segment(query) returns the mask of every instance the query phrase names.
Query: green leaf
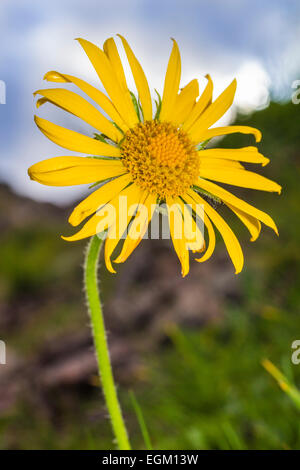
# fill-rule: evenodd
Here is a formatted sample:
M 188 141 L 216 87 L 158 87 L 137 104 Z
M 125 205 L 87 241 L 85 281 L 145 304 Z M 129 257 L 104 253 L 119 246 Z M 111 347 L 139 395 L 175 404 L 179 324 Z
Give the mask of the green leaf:
M 208 139 L 203 142 L 197 145 L 199 146 L 196 147 L 196 151 L 200 151 L 205 149 L 206 146 L 211 139 L 210 137 L 209 139 Z
M 158 103 L 155 99 L 156 107 L 157 105 L 156 113 L 154 119 L 157 120 L 158 120 L 160 115 L 162 103 L 162 100 L 160 95 L 156 89 L 155 90 L 155 91 L 158 97 Z
M 143 122 L 144 122 L 145 118 L 144 120 L 144 115 L 142 105 L 140 101 L 140 99 L 138 99 L 138 104 L 140 112 L 141 117 Z
M 135 95 L 134 94 L 134 93 L 130 91 L 131 98 L 137 115 L 138 116 L 139 122 L 141 122 L 141 118 L 139 106 L 138 102 Z
M 194 185 L 193 188 L 194 189 L 198 192 L 207 197 L 218 203 L 220 203 L 222 202 L 220 198 L 219 198 L 213 194 L 208 192 L 209 191 L 204 190 L 196 185 Z
M 121 160 L 121 158 L 119 157 L 102 156 L 98 156 L 90 155 L 85 158 L 91 158 L 103 160 Z
M 130 397 L 137 419 L 139 423 L 140 427 L 143 437 L 146 449 L 148 450 L 152 450 L 152 446 L 150 438 L 146 424 L 144 418 L 141 408 L 138 403 L 134 393 L 131 389 L 130 393 Z
M 108 179 L 98 181 L 94 183 L 89 186 L 89 189 L 95 188 L 97 186 L 101 187 L 102 186 L 108 182 L 113 180 L 114 179 L 118 177 L 112 177 L 110 178 L 106 178 Z
M 232 425 L 229 421 L 226 421 L 220 425 L 225 435 L 231 450 L 243 450 L 247 449 L 245 444 Z
M 107 143 L 107 140 L 105 139 L 109 138 L 105 135 L 101 133 L 102 134 L 94 133 L 94 139 L 98 140 L 104 143 Z
M 124 132 L 113 120 L 112 123 L 123 135 L 124 133 Z
M 292 384 L 290 382 L 287 378 L 272 362 L 267 359 L 262 360 L 262 365 L 266 370 L 277 382 L 280 388 L 288 395 L 299 410 L 300 410 L 300 391 Z

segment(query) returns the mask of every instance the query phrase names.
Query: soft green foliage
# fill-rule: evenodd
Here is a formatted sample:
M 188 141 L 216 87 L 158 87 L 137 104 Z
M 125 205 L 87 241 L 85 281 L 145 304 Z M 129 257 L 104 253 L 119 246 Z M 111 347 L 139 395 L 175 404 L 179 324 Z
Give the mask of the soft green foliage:
M 6 285 L 9 294 L 12 296 L 16 293 L 24 292 L 30 292 L 52 282 L 57 275 L 64 274 L 64 258 L 67 256 L 65 250 L 63 252 L 63 260 L 57 256 L 61 248 L 57 234 L 54 227 L 49 234 L 49 227 L 40 228 L 36 227 L 23 229 L 18 229 L 6 236 L 1 237 L 1 257 L 0 272 L 1 286 Z
M 245 268 L 241 275 L 242 289 L 240 305 L 227 304 L 225 318 L 218 326 L 208 327 L 198 332 L 182 331 L 174 326 L 169 334 L 175 349 L 170 348 L 151 362 L 149 383 L 138 398 L 143 408 L 148 427 L 154 440 L 153 445 L 159 448 L 212 448 L 255 449 L 300 448 L 299 414 L 289 396 L 284 393 L 262 367 L 261 362 L 266 357 L 279 366 L 292 385 L 294 391 L 300 388 L 300 367 L 291 363 L 291 343 L 299 337 L 300 325 L 299 307 L 300 303 L 300 256 L 299 252 L 300 224 L 299 150 L 300 146 L 299 121 L 299 107 L 292 104 L 282 105 L 272 103 L 268 109 L 237 121 L 262 129 L 263 140 L 259 147 L 261 152 L 271 159 L 271 164 L 263 169 L 263 174 L 279 182 L 283 187 L 282 196 L 245 190 L 239 190 L 239 195 L 272 215 L 279 227 L 279 239 L 265 227 L 259 240 L 253 244 L 245 243 L 248 234 L 231 214 L 234 229 L 244 242 L 245 258 Z M 228 148 L 249 145 L 249 136 L 229 136 L 220 145 Z
M 299 416 L 294 405 L 261 366 L 261 359 L 267 356 L 279 363 L 291 381 L 299 384 L 300 368 L 291 364 L 291 344 L 295 337 L 295 331 L 299 331 L 300 321 L 296 314 L 288 314 L 286 319 L 283 312 L 271 312 L 271 306 L 262 305 L 262 313 L 254 313 L 242 308 L 228 308 L 225 318 L 219 325 L 207 327 L 201 332 L 183 331 L 174 325 L 169 331 L 169 336 L 175 348 L 169 348 L 158 358 L 150 359 L 149 374 L 146 386 L 140 392 L 139 401 L 143 407 L 145 418 L 153 440 L 153 448 L 166 449 L 262 449 L 299 448 L 300 444 Z
M 130 392 L 130 396 L 132 404 L 134 410 L 140 427 L 144 442 L 145 446 L 147 450 L 152 450 L 152 446 L 148 430 L 144 418 L 143 413 L 132 389 Z
M 249 117 L 240 118 L 239 122 L 257 127 L 263 131 L 263 140 L 259 147 L 261 152 L 271 159 L 271 163 L 260 172 L 283 185 L 282 196 L 248 190 L 237 191 L 239 195 L 271 215 L 278 225 L 280 238 L 263 226 L 261 237 L 254 243 L 249 243 L 249 234 L 234 215 L 226 211 L 231 225 L 241 240 L 245 254 L 245 267 L 239 278 L 241 287 L 238 299 L 227 300 L 223 306 L 224 315 L 217 324 L 209 324 L 198 331 L 172 325 L 167 330 L 168 343 L 154 354 L 141 358 L 145 370 L 143 382 L 131 383 L 154 449 L 300 449 L 299 410 L 291 399 L 263 367 L 261 362 L 266 358 L 275 364 L 296 393 L 300 387 L 300 365 L 291 364 L 292 342 L 300 337 L 300 262 L 299 241 L 300 237 L 299 132 L 299 106 L 272 104 L 268 108 Z M 44 297 L 47 301 L 31 323 L 27 323 L 18 334 L 12 332 L 6 339 L 16 351 L 33 355 L 46 338 L 53 337 L 59 332 L 83 328 L 87 323 L 81 283 L 82 244 L 61 244 L 55 227 L 50 228 L 32 227 L 31 231 L 19 229 L 12 237 L 2 236 L 0 274 L 3 298 L 22 296 Z M 111 432 L 96 386 L 67 393 L 49 393 L 48 400 L 55 403 L 56 413 L 54 418 L 49 417 L 41 404 L 24 400 L 0 418 L 0 448 L 112 449 Z M 120 397 L 134 448 L 145 448 L 144 440 L 128 391 L 119 386 Z M 251 136 L 229 136 L 217 145 L 228 147 L 252 145 Z M 102 290 L 106 296 L 113 295 L 111 278 L 103 269 Z M 224 245 L 220 241 L 218 249 L 225 251 Z M 225 213 L 225 208 L 221 205 L 220 210 Z M 19 263 L 20 257 L 26 262 Z
M 274 377 L 277 382 L 279 386 L 291 399 L 299 411 L 300 409 L 300 391 L 277 367 L 270 361 L 268 359 L 264 359 L 262 362 L 263 367 Z

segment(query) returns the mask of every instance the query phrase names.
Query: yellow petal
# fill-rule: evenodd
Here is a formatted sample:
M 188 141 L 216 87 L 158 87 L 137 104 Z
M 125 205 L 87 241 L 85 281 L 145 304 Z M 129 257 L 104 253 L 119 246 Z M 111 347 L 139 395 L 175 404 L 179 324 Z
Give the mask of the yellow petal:
M 200 204 L 203 204 L 205 212 L 212 221 L 220 233 L 223 239 L 227 249 L 230 257 L 235 267 L 235 273 L 238 274 L 242 269 L 244 261 L 243 253 L 239 242 L 235 235 L 231 229 L 222 217 L 202 198 L 193 190 L 189 190 L 188 194 L 197 202 Z
M 123 190 L 121 194 L 118 197 L 117 217 L 114 222 L 109 229 L 108 232 L 105 244 L 104 255 L 106 266 L 109 271 L 113 273 L 117 272 L 113 268 L 111 262 L 111 256 L 114 250 L 127 229 L 130 219 L 138 205 L 141 197 L 142 196 L 141 191 L 134 183 L 132 185 Z M 121 201 L 120 196 L 126 197 L 126 201 Z
M 129 92 L 121 88 L 118 79 L 109 59 L 102 50 L 90 42 L 80 38 L 78 40 L 89 58 L 97 73 L 103 85 L 115 106 L 126 124 L 131 127 L 138 123 L 138 118 L 133 105 Z
M 137 187 L 133 184 L 116 195 L 113 199 L 98 210 L 85 224 L 81 230 L 72 236 L 68 237 L 61 237 L 68 241 L 77 241 L 102 232 L 113 227 L 118 223 L 118 228 L 120 223 L 124 226 L 124 220 L 128 220 L 127 211 L 126 209 L 123 218 L 122 216 L 122 212 L 124 208 L 124 201 L 123 203 L 124 195 L 128 203 L 128 207 L 130 207 L 129 196 L 127 199 L 127 195 L 130 195 L 132 191 L 132 186 L 136 188 Z M 110 237 L 107 241 L 114 241 L 112 232 L 110 233 Z M 121 216 L 119 215 L 121 210 Z M 119 232 L 116 232 L 117 236 Z
M 110 204 L 106 205 L 89 219 L 85 224 L 78 232 L 73 235 L 68 237 L 64 236 L 60 237 L 63 239 L 70 242 L 81 240 L 85 238 L 99 234 L 107 230 L 114 222 L 117 211 L 113 203 L 116 200 L 112 200 Z
M 162 100 L 162 104 L 160 116 L 161 121 L 172 121 L 172 113 L 175 105 L 179 87 L 181 72 L 181 62 L 179 49 L 176 41 L 173 39 L 173 46 L 169 61 L 165 78 L 163 95 Z
M 46 98 L 39 98 L 36 103 L 36 106 L 37 108 L 50 101 Z
M 129 174 L 125 174 L 118 177 L 113 180 L 106 183 L 98 189 L 92 193 L 75 207 L 69 218 L 69 223 L 74 226 L 79 225 L 84 219 L 100 209 L 100 207 L 106 204 L 118 194 L 128 185 L 132 182 L 131 176 Z
M 178 125 L 182 124 L 187 118 L 189 116 L 192 109 L 195 104 L 196 99 L 199 94 L 199 87 L 198 82 L 195 78 L 185 86 L 177 97 L 175 105 L 174 112 L 172 119 L 172 122 Z
M 204 212 L 202 208 L 202 204 L 201 203 L 199 208 L 199 204 L 196 204 L 196 207 L 194 207 L 195 200 L 188 194 L 186 193 L 183 197 L 184 200 L 194 208 L 196 212 L 198 217 L 201 218 L 208 231 L 208 245 L 206 250 L 204 254 L 201 258 L 196 258 L 195 261 L 199 262 L 203 262 L 208 260 L 212 255 L 214 251 L 216 244 L 216 238 L 214 229 L 212 224 L 208 216 Z
M 240 169 L 230 168 L 205 168 L 200 166 L 200 170 L 199 175 L 201 177 L 209 179 L 223 183 L 247 188 L 272 192 L 281 192 L 281 186 L 269 179 L 263 176 L 253 172 Z
M 255 241 L 258 237 L 260 233 L 261 229 L 261 224 L 259 220 L 257 218 L 253 217 L 229 204 L 226 205 L 237 215 L 247 228 L 249 231 L 251 235 L 251 241 Z
M 57 186 L 63 186 L 85 184 L 103 180 L 124 174 L 126 170 L 120 160 L 104 160 L 88 157 L 76 157 L 68 156 L 66 157 L 56 157 L 44 160 L 31 166 L 28 171 L 30 178 L 44 185 Z
M 65 74 L 60 74 L 62 73 L 52 70 L 51 70 L 44 75 L 43 79 L 52 82 L 61 83 L 65 83 L 72 82 L 72 80 L 69 80 Z
M 121 88 L 127 91 L 127 85 L 123 67 L 120 58 L 115 42 L 113 38 L 108 38 L 105 42 L 103 46 L 103 48 L 104 52 L 108 58 L 114 70 L 120 84 Z
M 255 136 L 256 142 L 260 141 L 262 136 L 260 131 L 257 129 L 247 126 L 226 126 L 224 127 L 217 127 L 206 130 L 203 130 L 197 137 L 197 142 L 203 142 L 214 137 L 219 136 L 226 135 L 234 133 L 253 134 Z
M 213 169 L 211 170 L 218 169 L 228 168 L 239 169 L 244 169 L 243 165 L 237 161 L 232 160 L 228 160 L 220 158 L 217 159 L 213 158 L 201 158 L 201 155 L 199 155 L 200 159 L 200 166 L 201 170 L 204 169 Z
M 234 97 L 237 83 L 235 79 L 233 81 L 215 101 L 210 105 L 207 108 L 194 123 L 189 130 L 189 133 L 193 141 L 197 142 L 200 141 L 199 136 L 207 129 L 221 118 L 229 108 L 232 104 Z
M 252 163 L 261 163 L 263 167 L 268 164 L 270 160 L 259 153 L 257 147 L 251 146 L 235 149 L 231 149 L 215 148 L 203 150 L 199 152 L 199 156 L 202 160 L 202 158 L 225 159 L 234 160 Z
M 72 151 L 88 154 L 103 156 L 120 157 L 120 149 L 114 146 L 102 142 L 82 134 L 57 125 L 47 120 L 35 116 L 35 121 L 41 132 L 52 141 L 62 147 Z
M 186 246 L 184 238 L 184 224 L 182 215 L 180 209 L 179 205 L 171 198 L 167 198 L 166 202 L 168 211 L 168 215 L 170 232 L 173 243 L 174 248 L 177 255 L 180 261 L 181 265 L 181 272 L 183 278 L 188 274 L 189 270 L 189 252 Z
M 182 127 L 184 131 L 188 131 L 196 120 L 205 110 L 211 103 L 212 102 L 213 84 L 210 75 L 206 75 L 206 77 L 208 81 L 207 85 L 204 91 L 191 111 L 190 115 L 188 117 L 185 121 Z
M 209 181 L 200 178 L 197 183 L 199 187 L 218 197 L 227 204 L 229 204 L 251 216 L 257 219 L 274 230 L 277 235 L 278 233 L 277 227 L 274 222 L 270 216 L 262 211 L 254 207 L 246 202 L 242 200 L 223 188 Z
M 79 95 L 69 90 L 58 88 L 53 88 L 51 89 L 39 90 L 34 93 L 41 95 L 53 104 L 58 106 L 83 120 L 102 133 L 109 137 L 113 141 L 118 142 L 123 138 L 123 134 L 109 121 L 90 103 Z
M 202 250 L 204 245 L 204 239 L 203 234 L 195 220 L 192 215 L 191 211 L 196 212 L 196 204 L 188 204 L 184 202 L 178 197 L 175 202 L 179 205 L 181 211 L 184 223 L 184 236 L 187 247 L 194 252 L 198 252 Z
M 136 248 L 143 238 L 147 230 L 149 224 L 152 218 L 156 205 L 156 196 L 152 194 L 148 195 L 143 195 L 143 196 L 137 210 L 137 214 L 134 219 L 131 225 L 124 243 L 120 254 L 114 262 L 121 263 L 125 261 Z
M 99 105 L 102 109 L 118 126 L 124 133 L 129 129 L 123 120 L 115 107 L 109 98 L 103 93 L 95 87 L 80 79 L 71 75 L 66 74 L 62 74 L 58 72 L 54 71 L 49 71 L 44 77 L 44 79 L 51 82 L 68 83 L 72 83 L 89 96 L 93 101 Z
M 152 103 L 151 96 L 148 83 L 146 77 L 142 68 L 135 56 L 126 39 L 122 36 L 118 34 L 122 41 L 131 69 L 139 96 L 143 111 L 143 116 L 145 121 L 152 119 Z
M 105 42 L 103 46 L 104 52 L 109 60 L 112 67 L 114 71 L 122 91 L 123 91 L 126 100 L 127 106 L 134 109 L 136 115 L 136 111 L 133 105 L 132 100 L 127 84 L 121 60 L 118 52 L 117 47 L 113 38 L 108 38 Z

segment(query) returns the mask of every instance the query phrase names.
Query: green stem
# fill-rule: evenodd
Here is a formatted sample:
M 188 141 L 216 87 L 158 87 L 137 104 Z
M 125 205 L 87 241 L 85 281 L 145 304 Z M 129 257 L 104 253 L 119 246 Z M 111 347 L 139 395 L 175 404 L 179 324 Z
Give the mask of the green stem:
M 99 296 L 97 279 L 98 261 L 102 241 L 96 234 L 91 240 L 88 246 L 85 261 L 85 274 L 84 279 L 87 299 L 91 320 L 91 324 L 98 365 L 99 373 L 101 380 L 104 396 L 110 417 L 113 430 L 120 450 L 130 450 L 130 445 L 125 424 L 122 415 L 116 391 L 109 354 L 106 336 L 104 320 Z

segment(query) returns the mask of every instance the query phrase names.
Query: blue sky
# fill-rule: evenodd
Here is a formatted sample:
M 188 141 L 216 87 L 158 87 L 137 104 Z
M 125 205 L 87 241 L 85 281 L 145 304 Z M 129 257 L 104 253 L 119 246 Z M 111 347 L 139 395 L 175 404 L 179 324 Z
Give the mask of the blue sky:
M 203 76 L 209 72 L 215 80 L 217 94 L 236 76 L 238 80 L 236 107 L 249 111 L 267 105 L 270 92 L 278 99 L 290 98 L 292 81 L 300 77 L 300 56 L 298 51 L 300 40 L 300 0 L 181 0 L 109 0 L 44 0 L 0 0 L 0 79 L 5 81 L 7 89 L 6 104 L 0 106 L 0 136 L 1 142 L 0 165 L 0 179 L 9 182 L 17 191 L 38 199 L 66 202 L 75 198 L 82 190 L 78 188 L 46 188 L 28 180 L 26 169 L 30 164 L 42 159 L 71 153 L 57 147 L 46 139 L 35 127 L 33 120 L 35 109 L 32 91 L 47 86 L 42 79 L 45 72 L 52 69 L 73 74 L 97 84 L 97 78 L 75 38 L 83 37 L 101 45 L 107 37 L 120 33 L 127 37 L 143 66 L 152 87 L 162 90 L 165 71 L 171 46 L 170 37 L 175 37 L 178 41 L 182 56 L 182 86 L 193 78 L 199 78 L 200 87 L 205 83 Z M 90 131 L 86 127 L 46 105 L 38 114 L 77 130 Z

